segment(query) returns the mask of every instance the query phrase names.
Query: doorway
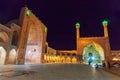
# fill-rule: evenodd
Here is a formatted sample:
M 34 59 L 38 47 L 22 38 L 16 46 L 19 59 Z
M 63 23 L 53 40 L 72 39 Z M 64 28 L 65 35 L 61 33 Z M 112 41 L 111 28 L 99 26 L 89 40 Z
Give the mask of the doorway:
M 102 60 L 104 60 L 104 53 L 102 48 L 100 48 L 102 47 L 96 44 L 92 43 L 93 44 L 88 44 L 85 48 L 84 46 L 83 53 L 83 57 L 82 57 L 85 64 L 90 64 L 88 65 L 93 64 L 97 64 L 102 65 Z M 96 47 L 97 47 L 97 48 L 96 49 Z

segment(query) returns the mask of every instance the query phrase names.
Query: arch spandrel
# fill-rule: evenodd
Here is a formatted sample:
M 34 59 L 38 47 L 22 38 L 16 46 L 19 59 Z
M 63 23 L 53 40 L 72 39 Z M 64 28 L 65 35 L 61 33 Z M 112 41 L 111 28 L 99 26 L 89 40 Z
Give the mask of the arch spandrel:
M 3 43 L 7 43 L 9 40 L 8 34 L 5 32 L 0 32 L 0 41 L 3 41 Z

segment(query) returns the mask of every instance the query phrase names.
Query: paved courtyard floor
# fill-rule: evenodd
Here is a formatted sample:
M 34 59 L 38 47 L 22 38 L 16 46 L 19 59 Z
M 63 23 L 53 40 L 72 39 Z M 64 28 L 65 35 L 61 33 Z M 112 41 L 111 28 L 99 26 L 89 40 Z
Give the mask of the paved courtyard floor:
M 78 64 L 41 64 L 39 65 L 0 65 L 0 80 L 120 80 L 120 77 L 105 71 L 102 68 L 96 69 L 88 65 Z

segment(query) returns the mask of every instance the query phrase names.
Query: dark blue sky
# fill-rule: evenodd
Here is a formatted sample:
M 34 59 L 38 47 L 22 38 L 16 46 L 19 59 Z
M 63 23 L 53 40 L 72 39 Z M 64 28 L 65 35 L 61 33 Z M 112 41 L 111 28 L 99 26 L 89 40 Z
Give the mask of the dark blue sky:
M 85 37 L 90 36 L 103 36 L 103 28 L 101 24 L 101 21 L 105 19 L 106 19 L 110 20 L 109 27 L 108 25 L 110 40 L 111 48 L 114 49 L 120 49 L 120 23 L 120 4 L 119 6 L 120 0 L 78 0 L 0 0 L 0 21 L 1 23 L 5 23 L 12 19 L 18 19 L 19 17 L 20 12 L 21 8 L 27 5 L 29 9 L 31 9 L 36 16 L 40 18 L 39 19 L 43 21 L 43 22 L 48 28 L 48 33 L 47 40 L 50 46 L 56 49 L 74 49 L 76 48 L 75 41 L 76 36 L 75 31 L 75 26 L 74 26 L 76 22 L 80 22 L 81 24 L 81 36 Z

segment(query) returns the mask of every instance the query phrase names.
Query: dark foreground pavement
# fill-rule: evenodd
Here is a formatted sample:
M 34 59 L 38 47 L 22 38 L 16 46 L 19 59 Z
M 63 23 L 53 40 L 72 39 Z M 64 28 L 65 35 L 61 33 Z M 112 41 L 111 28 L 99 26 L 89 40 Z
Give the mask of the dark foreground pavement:
M 0 69 L 0 80 L 120 80 L 120 77 L 105 71 L 101 68 L 100 69 L 96 69 L 87 65 L 77 64 L 42 64 L 38 65 L 6 65 L 2 66 L 1 64 Z
M 120 68 L 117 68 L 114 67 L 110 68 L 106 68 L 102 69 L 105 70 L 107 72 L 111 73 L 115 75 L 120 76 Z

